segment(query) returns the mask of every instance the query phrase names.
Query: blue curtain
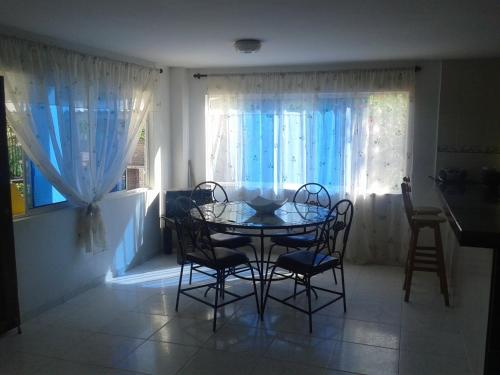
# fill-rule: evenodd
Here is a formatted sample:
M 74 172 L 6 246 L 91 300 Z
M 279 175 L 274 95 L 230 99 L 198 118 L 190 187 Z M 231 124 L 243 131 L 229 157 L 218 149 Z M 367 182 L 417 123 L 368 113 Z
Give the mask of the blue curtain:
M 312 181 L 318 182 L 338 192 L 339 187 L 343 185 L 345 137 L 350 128 L 346 114 L 346 101 L 342 100 L 323 99 L 316 102 L 314 109 L 308 110 L 292 109 L 278 112 L 279 108 L 272 108 L 273 112 L 262 110 L 253 110 L 235 115 L 239 117 L 238 121 L 230 121 L 229 125 L 235 133 L 241 132 L 241 144 L 228 147 L 241 147 L 241 156 L 242 182 L 243 186 L 268 188 L 283 184 L 293 186 Z

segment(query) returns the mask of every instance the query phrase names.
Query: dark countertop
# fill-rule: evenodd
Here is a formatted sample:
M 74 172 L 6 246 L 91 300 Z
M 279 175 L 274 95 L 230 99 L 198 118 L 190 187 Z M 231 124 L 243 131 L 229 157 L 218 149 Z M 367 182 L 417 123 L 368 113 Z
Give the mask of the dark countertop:
M 493 189 L 481 184 L 466 184 L 462 185 L 450 184 L 441 184 L 437 183 L 438 190 L 445 205 L 445 212 L 462 246 L 481 247 L 500 249 L 500 193 L 499 189 Z

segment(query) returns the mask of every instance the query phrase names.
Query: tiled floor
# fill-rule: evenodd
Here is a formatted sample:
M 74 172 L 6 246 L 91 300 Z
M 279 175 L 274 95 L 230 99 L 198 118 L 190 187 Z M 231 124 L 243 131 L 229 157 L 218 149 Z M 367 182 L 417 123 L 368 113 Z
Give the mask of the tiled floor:
M 307 317 L 284 306 L 269 302 L 264 323 L 258 319 L 253 298 L 226 307 L 219 313 L 217 333 L 211 331 L 211 308 L 182 296 L 179 313 L 174 312 L 178 270 L 173 257 L 160 256 L 135 269 L 128 274 L 102 286 L 90 290 L 24 324 L 22 336 L 12 332 L 0 338 L 0 374 L 107 374 L 232 374 L 319 374 L 323 375 L 360 374 L 468 374 L 463 339 L 454 310 L 443 306 L 435 275 L 415 274 L 411 304 L 402 302 L 402 269 L 397 267 L 346 265 L 347 311 L 344 315 L 340 302 L 314 314 L 313 334 L 308 333 Z M 291 282 L 274 283 L 271 290 L 277 294 L 290 292 Z M 237 291 L 250 288 L 249 283 L 232 279 L 227 286 Z M 321 285 L 333 285 L 331 272 L 316 278 Z

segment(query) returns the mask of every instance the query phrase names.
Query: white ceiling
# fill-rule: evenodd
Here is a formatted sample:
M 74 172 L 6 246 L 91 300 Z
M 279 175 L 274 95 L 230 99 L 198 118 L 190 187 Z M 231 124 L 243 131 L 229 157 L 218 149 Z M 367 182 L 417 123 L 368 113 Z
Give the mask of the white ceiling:
M 312 64 L 385 60 L 485 57 L 500 56 L 500 1 L 493 0 L 246 0 L 0 0 L 0 25 L 42 35 L 75 46 L 90 47 L 167 66 L 208 67 Z M 251 55 L 238 54 L 231 45 L 237 38 L 258 38 L 263 40 L 262 51 Z

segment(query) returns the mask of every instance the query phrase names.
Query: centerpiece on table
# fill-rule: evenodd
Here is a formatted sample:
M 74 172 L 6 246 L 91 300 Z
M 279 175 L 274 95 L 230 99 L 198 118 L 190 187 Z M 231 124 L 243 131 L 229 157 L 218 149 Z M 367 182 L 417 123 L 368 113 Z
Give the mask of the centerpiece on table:
M 287 199 L 272 200 L 259 196 L 250 201 L 246 201 L 247 204 L 257 212 L 257 214 L 266 215 L 272 215 L 278 209 L 284 205 L 287 201 Z

